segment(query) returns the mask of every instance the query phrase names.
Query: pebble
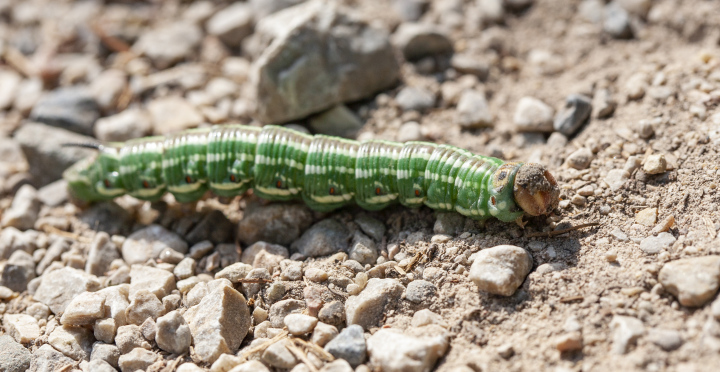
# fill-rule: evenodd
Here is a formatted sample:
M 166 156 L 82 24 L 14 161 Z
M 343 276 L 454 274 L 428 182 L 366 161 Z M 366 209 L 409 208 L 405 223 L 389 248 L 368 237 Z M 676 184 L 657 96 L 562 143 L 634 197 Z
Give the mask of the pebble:
M 228 372 L 271 372 L 265 365 L 260 362 L 256 360 L 251 360 L 236 366 Z
M 555 130 L 567 136 L 571 136 L 575 134 L 591 115 L 592 107 L 591 98 L 581 94 L 571 94 L 566 99 L 565 107 L 563 111 L 559 112 L 555 118 L 553 126 Z
M 206 296 L 201 300 L 199 304 L 187 310 L 183 315 L 190 328 L 196 353 L 201 360 L 212 363 L 223 353 L 235 353 L 248 332 L 252 321 L 245 297 L 229 285 L 219 285 L 215 288 L 210 290 Z
M 720 256 L 714 255 L 709 256 L 686 258 L 667 263 L 663 266 L 658 275 L 658 280 L 663 286 L 665 290 L 674 295 L 683 306 L 694 307 L 702 306 L 711 300 L 717 292 L 720 285 Z
M 637 100 L 643 97 L 648 86 L 648 76 L 643 73 L 634 73 L 628 80 L 625 85 L 625 91 L 627 92 L 627 96 L 629 100 Z
M 407 285 L 406 294 L 405 293 L 406 299 L 414 303 L 430 303 L 437 292 L 437 287 L 433 283 L 423 280 L 414 280 Z
M 139 108 L 129 108 L 119 113 L 98 119 L 94 127 L 94 134 L 100 141 L 107 142 L 123 142 L 130 139 L 144 137 L 151 133 L 152 129 L 151 119 L 147 111 Z
M 93 205 L 81 212 L 79 219 L 91 229 L 97 231 L 103 231 L 111 235 L 121 235 L 126 236 L 129 229 L 134 221 L 133 216 L 127 211 L 114 202 L 102 202 Z
M 95 122 L 100 116 L 99 107 L 88 89 L 83 87 L 69 87 L 67 88 L 60 88 L 44 95 L 40 99 L 34 106 L 30 114 L 29 119 L 36 122 L 65 129 L 77 133 L 85 135 L 92 135 Z
M 292 352 L 287 348 L 290 346 L 290 342 L 287 338 L 274 343 L 265 350 L 262 355 L 262 361 L 271 366 L 283 369 L 288 369 L 292 368 L 299 363 L 299 362 Z
M 133 51 L 146 56 L 151 59 L 156 66 L 160 69 L 164 69 L 174 64 L 190 57 L 196 52 L 202 40 L 202 30 L 196 25 L 192 23 L 182 22 L 169 23 L 169 24 L 145 31 L 135 43 L 132 47 Z
M 614 169 L 610 170 L 604 180 L 609 186 L 611 191 L 615 192 L 619 190 L 623 187 L 630 176 L 629 172 L 623 169 Z
M 423 88 L 411 86 L 406 86 L 400 90 L 395 98 L 397 103 L 404 111 L 408 111 L 412 110 L 421 111 L 434 107 L 435 103 L 435 96 L 429 91 Z
M 13 291 L 22 292 L 26 290 L 30 281 L 35 279 L 35 264 L 32 256 L 23 250 L 16 250 L 1 268 L 0 285 L 4 286 Z
M 663 154 L 652 155 L 648 156 L 644 163 L 643 168 L 644 172 L 648 174 L 660 174 L 666 172 L 667 168 L 667 162 Z
M 85 268 L 85 271 L 93 275 L 100 276 L 104 276 L 110 269 L 111 263 L 115 260 L 120 258 L 120 254 L 116 245 L 110 240 L 110 236 L 104 232 L 98 232 L 92 242 L 89 251 Z
M 538 99 L 531 97 L 522 97 L 518 102 L 513 118 L 517 130 L 524 132 L 553 132 L 553 121 L 554 109 Z
M 195 260 L 199 260 L 202 258 L 214 249 L 213 243 L 208 240 L 207 240 L 196 243 L 190 247 L 188 255 L 191 258 Z
M 608 118 L 608 117 L 612 116 L 614 112 L 617 105 L 617 102 L 613 99 L 612 94 L 609 89 L 597 89 L 594 94 L 592 103 L 593 113 L 593 117 L 600 119 Z M 587 3 L 591 1 L 586 1 L 582 3 Z
M 37 319 L 29 315 L 23 314 L 9 314 L 5 313 L 3 317 L 3 325 L 5 332 L 13 338 L 18 343 L 26 344 L 34 342 L 41 334 Z
M 13 104 L 14 108 L 24 115 L 27 116 L 38 101 L 42 97 L 43 91 L 43 84 L 41 79 L 37 78 L 28 78 L 30 79 L 23 80 L 15 92 L 12 92 L 15 100 Z
M 105 344 L 101 342 L 94 342 L 90 358 L 91 361 L 96 360 L 101 360 L 105 362 L 114 367 L 118 367 L 118 361 L 120 354 L 120 352 L 117 346 L 109 344 Z
M 637 339 L 643 335 L 645 331 L 642 321 L 633 317 L 625 316 L 615 315 L 610 324 L 613 334 L 611 352 L 615 354 L 624 354 L 628 352 L 630 346 L 635 343 Z
M 133 299 L 139 291 L 147 291 L 155 295 L 159 299 L 163 298 L 176 288 L 175 276 L 172 273 L 162 269 L 146 266 L 136 264 L 131 266 L 130 277 L 129 298 Z
M 457 123 L 463 128 L 472 128 L 489 127 L 493 126 L 493 117 L 484 94 L 475 90 L 466 90 L 461 94 L 457 107 Z
M 100 108 L 105 111 L 113 111 L 116 109 L 119 97 L 127 87 L 127 76 L 124 71 L 117 69 L 109 69 L 100 73 L 92 82 L 89 88 L 91 94 Z M 97 135 L 97 121 L 95 127 L 95 132 Z M 136 137 L 133 137 L 122 139 L 124 140 Z M 132 128 L 133 124 L 130 125 Z
M 318 322 L 314 328 L 310 341 L 321 347 L 323 347 L 331 340 L 335 338 L 338 334 L 338 329 L 334 326 L 322 322 Z
M 172 249 L 183 254 L 188 253 L 188 245 L 181 237 L 159 225 L 151 225 L 135 232 L 126 238 L 122 246 L 122 257 L 128 265 L 144 263 L 151 259 L 159 258 L 161 253 L 166 249 Z
M 186 257 L 177 264 L 173 270 L 173 274 L 175 275 L 178 280 L 181 280 L 189 278 L 195 275 L 196 264 L 195 260 L 189 257 Z M 179 282 L 178 287 L 179 289 Z
M 204 118 L 198 110 L 183 98 L 175 96 L 169 96 L 153 99 L 147 106 L 153 126 L 153 131 L 155 134 L 164 135 L 177 132 L 196 127 L 204 122 Z
M 635 221 L 639 224 L 647 227 L 651 227 L 656 224 L 657 216 L 657 208 L 646 208 L 639 211 L 635 216 Z M 674 243 L 674 238 L 673 241 Z
M 311 118 L 309 122 L 310 128 L 316 133 L 347 138 L 355 138 L 358 132 L 364 124 L 356 114 L 344 105 L 338 105 Z
M 400 75 L 400 67 L 386 31 L 374 27 L 348 13 L 348 8 L 317 2 L 306 2 L 295 7 L 291 11 L 272 14 L 258 21 L 253 38 L 272 41 L 273 47 L 267 49 L 267 44 L 259 43 L 257 50 L 263 53 L 253 60 L 257 78 L 252 87 L 257 97 L 257 119 L 265 123 L 281 123 L 299 119 L 332 107 L 343 102 L 357 101 L 394 86 Z
M 555 338 L 555 346 L 558 351 L 563 352 L 570 352 L 580 350 L 582 350 L 583 346 L 583 342 L 582 333 L 575 331 L 577 332 L 570 332 L 562 335 Z
M 349 259 L 354 260 L 363 265 L 376 263 L 378 255 L 377 248 L 375 242 L 365 235 L 358 231 L 356 231 L 353 237 L 350 250 L 348 255 Z
M 481 59 L 475 56 L 464 54 L 454 54 L 450 61 L 451 67 L 461 74 L 468 74 L 476 76 L 480 80 L 486 80 L 488 76 L 490 68 L 489 64 Z
M 242 361 L 239 357 L 229 354 L 222 354 L 212 365 L 210 368 L 210 372 L 226 372 L 232 370 L 235 366 L 239 365 Z
M 292 249 L 297 251 L 306 257 L 313 257 L 324 256 L 347 250 L 348 238 L 349 233 L 346 227 L 335 219 L 326 219 L 317 223 L 311 227 L 296 241 L 291 246 Z
M 448 348 L 448 342 L 445 335 L 440 335 L 432 337 L 414 337 L 405 335 L 397 330 L 382 328 L 369 338 L 367 342 L 368 353 L 372 364 L 378 366 L 384 371 L 431 371 L 438 359 L 444 356 Z
M 444 30 L 437 26 L 425 23 L 402 23 L 394 33 L 392 39 L 393 44 L 401 51 L 406 59 L 410 61 L 415 61 L 425 57 L 452 53 L 454 48 L 450 39 Z
M 4 227 L 13 227 L 23 231 L 33 228 L 37 219 L 41 204 L 36 189 L 30 185 L 22 185 L 14 197 L 10 208 L 4 211 L 1 222 Z
M 215 275 L 215 279 L 219 279 L 223 278 L 228 280 L 233 283 L 239 283 L 240 279 L 245 279 L 248 275 L 254 268 L 246 263 L 239 262 L 231 265 L 223 269 L 216 274 Z
M 105 301 L 105 297 L 101 293 L 93 292 L 84 292 L 75 297 L 67 306 L 60 320 L 62 324 L 65 324 L 75 326 L 80 326 L 93 324 L 98 320 L 105 317 L 105 309 L 104 305 Z
M 334 326 L 339 327 L 345 322 L 345 308 L 343 303 L 339 301 L 331 301 L 323 306 L 318 313 L 318 317 L 320 321 Z
M 278 301 L 270 307 L 269 316 L 271 326 L 275 328 L 281 328 L 285 325 L 284 320 L 286 316 L 292 313 L 301 313 L 305 309 L 305 305 L 304 301 L 297 300 L 293 299 L 288 299 L 286 300 Z
M 509 245 L 501 245 L 494 247 L 485 249 L 477 253 L 474 261 L 471 267 L 469 277 L 476 285 L 480 290 L 499 295 L 506 296 L 511 296 L 523 282 L 532 267 L 533 261 L 529 253 L 520 247 Z
M 325 270 L 318 268 L 314 267 L 310 267 L 305 270 L 304 274 L 307 279 L 313 282 L 320 283 L 325 281 L 329 279 L 329 275 Z
M 675 243 L 676 239 L 672 234 L 666 232 L 662 232 L 656 236 L 650 236 L 643 239 L 640 243 L 640 249 L 647 254 L 656 254 L 668 249 Z
M 672 351 L 677 349 L 683 344 L 683 340 L 679 332 L 675 330 L 667 329 L 655 328 L 651 328 L 647 333 L 646 340 L 653 343 L 658 346 L 665 351 Z
M 133 290 L 131 284 L 131 301 L 126 310 L 127 321 L 132 324 L 142 325 L 145 320 L 149 318 L 154 320 L 165 313 L 165 307 L 155 294 L 146 289 Z
M 56 349 L 68 357 L 78 361 L 84 359 L 89 359 L 92 349 L 92 345 L 94 338 L 91 330 L 79 327 L 63 326 L 58 326 L 52 331 L 48 337 L 47 342 Z
M 317 318 L 310 316 L 296 313 L 292 313 L 287 315 L 284 319 L 284 323 L 290 333 L 295 336 L 301 336 L 309 333 L 313 331 L 318 322 Z
M 51 345 L 46 344 L 39 347 L 32 355 L 32 365 L 30 362 L 30 353 L 27 354 L 28 364 L 30 368 L 28 372 L 60 371 L 67 369 L 69 370 L 76 362 L 72 359 L 65 356 L 61 353 L 54 349 Z M 24 362 L 25 358 L 25 354 L 20 354 L 20 362 Z M 12 345 L 14 353 L 10 355 L 17 355 L 13 346 Z M 12 363 L 13 366 L 20 367 L 13 363 Z M 22 369 L 23 372 L 28 369 Z
M 566 161 L 568 166 L 580 170 L 587 169 L 594 158 L 594 155 L 590 149 L 585 147 L 582 147 L 569 155 Z
M 63 313 L 73 298 L 84 292 L 93 292 L 98 290 L 101 285 L 97 277 L 67 266 L 43 275 L 42 280 L 33 297 L 36 300 L 41 302 L 49 307 L 54 314 L 58 315 Z
M 300 234 L 304 231 L 312 224 L 313 216 L 311 212 L 306 206 L 299 204 L 274 204 L 246 209 L 243 219 L 239 221 L 238 230 L 238 240 L 247 246 L 260 241 L 286 246 L 296 241 Z
M 345 304 L 345 313 L 346 321 L 348 325 L 358 324 L 366 329 L 377 324 L 381 319 L 385 311 L 386 306 L 396 304 L 399 300 L 404 288 L 396 279 L 385 279 L 371 278 L 364 290 L 357 296 L 352 296 L 348 298 Z
M 350 325 L 344 329 L 335 337 L 325 345 L 324 349 L 338 359 L 344 359 L 354 368 L 363 363 L 366 358 L 366 343 L 364 335 L 363 327 L 356 325 Z
M 612 2 L 605 6 L 605 18 L 603 24 L 603 30 L 616 39 L 631 39 L 633 36 L 633 31 L 630 24 L 630 17 L 626 10 L 614 2 Z
M 414 121 L 410 121 L 401 125 L 399 129 L 398 128 L 398 133 L 396 138 L 398 142 L 421 141 L 424 137 L 421 130 L 421 125 Z
M 266 284 L 260 283 L 242 283 L 242 290 L 247 298 L 252 298 L 264 288 L 266 287 Z M 249 279 L 261 279 L 270 280 L 271 278 L 270 274 L 268 270 L 264 268 L 260 268 L 258 269 L 254 269 L 249 272 L 246 278 Z
M 181 364 L 177 369 L 176 372 L 205 372 L 206 370 L 202 368 L 201 368 L 194 364 L 189 362 Z M 261 369 L 257 370 L 260 371 L 264 371 Z M 235 371 L 233 370 L 233 372 L 237 372 Z M 262 365 L 262 363 L 259 364 Z
M 661 220 L 651 231 L 651 234 L 658 234 L 662 232 L 665 232 L 672 228 L 675 222 L 675 219 L 673 215 L 669 215 Z
M 144 337 L 139 326 L 135 325 L 126 325 L 118 328 L 116 337 L 115 338 L 115 342 L 121 354 L 126 354 L 137 348 L 152 349 L 152 347 Z
M 260 241 L 244 249 L 240 258 L 241 262 L 251 265 L 256 268 L 264 268 L 271 270 L 275 267 L 279 267 L 282 260 L 289 257 L 288 249 L 280 245 L 272 244 Z
M 192 340 L 190 329 L 182 315 L 177 311 L 172 311 L 167 314 L 157 318 L 157 333 L 155 339 L 159 348 L 170 353 L 180 355 L 186 352 L 191 344 Z
M 4 111 L 10 108 L 12 105 L 23 78 L 19 74 L 12 70 L 3 68 L 0 72 L 0 110 Z
M 117 372 L 117 369 L 108 363 L 102 360 L 91 360 L 87 365 L 88 369 L 94 372 Z
M 128 353 L 120 356 L 118 364 L 122 372 L 130 372 L 140 370 L 146 370 L 158 360 L 159 356 L 153 352 L 142 348 L 136 348 Z
M 227 46 L 234 47 L 238 47 L 244 39 L 252 33 L 254 24 L 253 22 L 254 14 L 252 5 L 245 3 L 235 3 L 215 13 L 206 23 L 205 26 L 208 34 L 218 36 Z
M 416 312 L 413 316 L 411 321 L 411 325 L 416 328 L 434 324 L 443 326 L 444 322 L 442 316 L 427 309 L 423 309 Z

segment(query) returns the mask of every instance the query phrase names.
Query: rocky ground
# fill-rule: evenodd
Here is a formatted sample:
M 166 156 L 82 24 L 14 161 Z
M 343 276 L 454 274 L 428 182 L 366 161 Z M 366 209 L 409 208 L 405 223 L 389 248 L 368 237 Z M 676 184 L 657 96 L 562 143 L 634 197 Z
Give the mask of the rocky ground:
M 720 227 L 718 181 L 720 177 L 720 2 L 696 0 L 533 1 L 529 0 L 347 0 L 343 1 L 253 0 L 245 2 L 0 0 L 0 224 L 0 370 L 7 371 L 369 371 L 714 371 L 720 363 Z M 395 207 L 373 213 L 350 207 L 327 214 L 314 213 L 301 204 L 266 203 L 250 195 L 227 201 L 210 196 L 195 204 L 178 204 L 170 197 L 152 204 L 126 197 L 90 206 L 69 201 L 61 171 L 91 151 L 60 147 L 63 143 L 120 141 L 152 134 L 162 135 L 214 123 L 283 124 L 300 130 L 361 139 L 422 140 L 453 144 L 481 154 L 546 164 L 562 186 L 561 206 L 547 218 L 531 218 L 525 228 L 496 221 L 479 224 L 455 214 Z M 598 224 L 561 234 L 554 233 L 582 224 Z

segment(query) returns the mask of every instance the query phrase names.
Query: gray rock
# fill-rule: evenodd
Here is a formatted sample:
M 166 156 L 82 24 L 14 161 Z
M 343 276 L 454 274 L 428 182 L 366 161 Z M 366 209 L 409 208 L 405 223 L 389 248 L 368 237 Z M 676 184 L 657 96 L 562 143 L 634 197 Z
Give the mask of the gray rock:
M 314 317 L 302 314 L 292 313 L 287 315 L 284 319 L 284 323 L 287 327 L 291 335 L 297 336 L 301 336 L 309 333 L 313 331 L 318 322 L 318 319 Z
M 431 24 L 421 23 L 403 23 L 398 28 L 393 35 L 392 41 L 395 46 L 400 49 L 407 60 L 414 61 L 422 58 L 428 56 L 447 54 L 451 54 L 453 50 L 452 42 L 445 31 L 439 27 Z
M 99 119 L 96 123 L 94 129 L 95 136 L 102 142 L 123 142 L 130 139 L 143 137 L 151 133 L 152 129 L 152 124 L 149 115 L 144 109 L 136 108 L 129 108 L 117 114 Z
M 100 73 L 92 82 L 90 86 L 90 92 L 95 100 L 102 110 L 107 111 L 114 111 L 117 106 L 118 100 L 127 87 L 127 76 L 125 72 L 119 69 L 109 69 Z M 97 126 L 98 122 L 95 126 L 95 132 L 97 135 Z M 134 137 L 124 138 L 125 140 Z
M 161 253 L 168 248 L 184 254 L 188 252 L 188 245 L 176 234 L 171 232 L 159 225 L 152 225 L 137 231 L 127 237 L 122 246 L 122 257 L 129 265 L 143 263 L 150 259 L 159 258 Z
M 429 1 L 427 0 L 392 0 L 392 6 L 395 11 L 402 20 L 408 22 L 417 22 L 428 9 Z
M 215 279 L 219 279 L 223 278 L 228 280 L 233 283 L 239 283 L 240 279 L 245 279 L 248 275 L 254 268 L 252 266 L 245 263 L 240 262 L 231 265 L 225 268 L 216 274 L 215 275 Z
M 463 128 L 471 128 L 488 127 L 493 126 L 493 117 L 484 94 L 475 90 L 467 90 L 462 93 L 457 106 L 457 123 Z
M 629 39 L 633 38 L 633 31 L 630 22 L 630 17 L 626 10 L 613 1 L 605 7 L 605 18 L 603 24 L 603 30 L 616 39 Z
M 358 116 L 344 105 L 338 105 L 318 115 L 311 118 L 309 124 L 310 128 L 316 133 L 347 138 L 355 138 L 358 131 L 362 128 L 363 123 Z
M 288 299 L 277 302 L 270 307 L 269 314 L 269 318 L 271 326 L 275 328 L 280 328 L 284 327 L 284 320 L 287 315 L 295 313 L 301 313 L 305 309 L 305 305 L 304 301 L 297 300 L 293 299 Z
M 296 241 L 291 246 L 292 249 L 297 251 L 307 257 L 313 257 L 324 256 L 347 250 L 349 237 L 349 233 L 346 227 L 335 219 L 325 219 L 315 224 L 309 229 Z
M 58 371 L 71 368 L 76 362 L 72 359 L 55 350 L 51 345 L 45 344 L 38 348 L 32 355 L 32 361 L 29 360 L 30 359 L 29 350 L 27 356 L 30 366 L 28 372 L 35 372 Z M 0 350 L 5 350 L 5 347 Z
M 450 236 L 454 236 L 463 229 L 465 224 L 465 220 L 464 216 L 454 212 L 438 212 L 436 218 L 437 218 L 433 228 L 433 232 L 437 234 L 445 234 Z
M 104 307 L 105 297 L 103 294 L 96 292 L 83 292 L 74 298 L 67 306 L 60 320 L 63 325 L 78 326 L 89 325 L 93 324 L 98 320 L 105 317 L 105 305 Z
M 601 0 L 585 0 L 578 4 L 578 14 L 583 18 L 588 21 L 596 24 L 602 22 L 604 14 L 604 2 Z
M 262 361 L 271 366 L 282 369 L 291 369 L 300 362 L 287 347 L 290 343 L 289 339 L 284 339 L 269 346 L 262 354 Z
M 510 245 L 502 245 L 485 249 L 477 253 L 474 261 L 471 267 L 469 277 L 476 285 L 480 290 L 494 294 L 505 296 L 511 296 L 523 282 L 530 271 L 532 267 L 533 261 L 529 253 L 522 248 Z
M 153 352 L 142 348 L 136 348 L 128 353 L 120 356 L 118 364 L 122 372 L 133 372 L 139 370 L 147 370 L 149 366 L 156 362 L 158 360 L 159 356 Z
M 344 323 L 345 319 L 345 311 L 344 304 L 339 301 L 331 301 L 323 306 L 318 313 L 318 317 L 320 321 L 334 326 L 339 327 Z
M 437 291 L 437 287 L 433 283 L 423 280 L 414 280 L 408 284 L 406 292 L 406 299 L 412 302 L 417 303 L 426 303 L 430 302 Z
M 30 120 L 41 123 L 61 128 L 84 135 L 93 135 L 93 126 L 100 115 L 99 108 L 90 91 L 85 88 L 69 87 L 71 88 L 60 88 L 45 95 L 35 104 L 30 114 Z
M 6 227 L 0 233 L 0 259 L 8 259 L 16 251 L 21 250 L 31 254 L 36 248 L 35 241 L 38 237 L 32 235 L 33 231 L 32 230 L 24 232 L 24 233 L 13 227 Z
M 638 338 L 643 335 L 645 331 L 642 321 L 632 317 L 615 315 L 609 326 L 613 331 L 613 342 L 611 350 L 614 354 L 623 354 L 627 353 L 630 346 L 635 343 Z
M 565 109 L 559 113 L 555 118 L 554 125 L 555 130 L 569 136 L 575 134 L 590 116 L 592 108 L 591 98 L 585 96 L 581 94 L 571 94 L 566 99 Z
M 192 56 L 201 43 L 202 37 L 202 31 L 196 24 L 181 22 L 176 22 L 144 32 L 141 36 L 135 43 L 132 48 L 135 52 L 146 56 L 150 58 L 158 68 L 163 69 Z
M 279 267 L 282 260 L 289 257 L 288 249 L 280 245 L 272 244 L 260 241 L 262 242 L 257 242 L 243 250 L 240 260 L 244 263 L 256 268 L 264 268 L 271 270 L 275 267 Z
M 90 360 L 101 360 L 107 363 L 113 367 L 117 367 L 120 354 L 120 352 L 117 346 L 100 342 L 94 342 L 92 350 Z
M 89 360 L 91 353 L 94 340 L 92 331 L 88 329 L 79 327 L 64 326 L 60 326 L 55 328 L 49 336 L 47 342 L 57 350 L 66 356 L 75 360 Z
M 348 298 L 345 304 L 346 321 L 348 325 L 357 324 L 367 329 L 368 328 L 377 324 L 381 319 L 387 306 L 396 304 L 399 300 L 404 288 L 396 279 L 384 279 L 372 278 L 368 282 L 365 288 L 359 295 Z M 322 322 L 330 323 L 325 320 L 321 317 Z
M 677 297 L 681 305 L 691 307 L 697 307 L 702 306 L 711 300 L 717 292 L 720 285 L 720 256 L 716 255 L 688 258 L 682 259 L 665 264 L 658 274 L 658 280 L 663 286 L 665 290 Z
M 130 304 L 126 310 L 126 316 L 127 320 L 130 324 L 141 325 L 148 319 L 154 320 L 165 314 L 165 307 L 155 294 L 145 289 L 140 289 L 133 293 Z
M 155 339 L 159 348 L 168 352 L 179 355 L 185 353 L 191 344 L 192 340 L 190 329 L 182 315 L 177 311 L 173 311 L 157 319 L 157 333 Z
M 60 259 L 61 255 L 70 249 L 70 244 L 64 239 L 59 239 L 52 243 L 43 257 L 36 267 L 36 274 L 40 275 L 55 261 Z M 4 230 L 7 231 L 8 229 Z
M 23 185 L 17 192 L 14 197 L 10 208 L 5 211 L 2 216 L 2 225 L 6 227 L 14 227 L 20 230 L 25 230 L 33 228 L 38 216 L 41 204 L 38 198 L 36 189 L 29 185 Z
M 212 363 L 223 353 L 236 353 L 242 341 L 245 337 L 251 325 L 251 316 L 244 296 L 230 286 L 220 285 L 213 289 L 201 300 L 199 304 L 187 310 L 183 315 L 190 328 L 196 353 L 201 360 Z
M 323 348 L 327 343 L 338 335 L 338 331 L 336 327 L 322 322 L 318 322 L 315 327 L 312 334 L 311 338 L 311 342 Z
M 678 331 L 669 329 L 652 328 L 648 332 L 646 338 L 649 341 L 655 344 L 665 351 L 672 351 L 677 349 L 683 344 L 683 340 Z
M 205 27 L 208 34 L 218 36 L 223 43 L 231 47 L 239 47 L 244 38 L 253 33 L 253 7 L 251 4 L 238 2 L 232 4 L 216 13 L 206 22 Z
M 110 268 L 111 263 L 116 259 L 120 258 L 120 254 L 116 245 L 110 240 L 110 236 L 104 232 L 98 232 L 90 246 L 90 250 L 88 254 L 88 258 L 86 264 L 85 271 L 93 275 L 100 276 L 104 276 Z
M 368 353 L 372 364 L 378 366 L 384 371 L 415 371 L 420 372 L 432 370 L 437 360 L 443 356 L 448 348 L 448 342 L 445 335 L 440 335 L 432 337 L 414 337 L 402 334 L 401 332 L 393 329 L 381 329 L 368 339 L 367 343 Z
M 186 257 L 181 261 L 177 264 L 173 270 L 173 274 L 175 275 L 178 280 L 186 279 L 191 277 L 195 275 L 196 261 L 190 257 Z
M 216 244 L 234 241 L 234 224 L 228 220 L 224 213 L 218 210 L 214 210 L 202 217 L 202 219 L 185 235 L 185 238 L 189 244 L 196 244 L 202 241 L 208 240 Z
M 357 230 L 354 235 L 348 255 L 349 259 L 357 261 L 363 265 L 376 263 L 378 257 L 378 253 L 375 242 Z
M 617 105 L 616 101 L 612 97 L 610 90 L 606 89 L 597 89 L 593 97 L 592 105 L 593 107 L 593 116 L 600 119 L 605 118 L 612 116 Z M 587 0 L 582 3 L 588 2 Z
M 421 130 L 421 125 L 414 121 L 410 121 L 401 125 L 398 130 L 398 134 L 396 138 L 397 142 L 421 141 L 424 137 Z
M 468 74 L 476 76 L 481 81 L 487 79 L 489 72 L 489 64 L 478 57 L 465 54 L 454 54 L 450 62 L 451 67 L 461 74 Z
M 662 232 L 656 236 L 650 236 L 644 239 L 640 243 L 640 249 L 647 254 L 655 254 L 659 253 L 663 250 L 669 248 L 675 243 L 676 239 L 672 234 L 666 232 Z
M 22 292 L 26 290 L 29 282 L 35 278 L 35 264 L 32 256 L 24 250 L 15 250 L 4 265 L 0 265 L 1 268 L 0 285 L 4 286 L 16 292 Z
M 295 241 L 305 229 L 309 227 L 312 222 L 313 217 L 311 212 L 306 206 L 299 204 L 272 204 L 265 206 L 252 208 L 245 211 L 243 219 L 239 222 L 238 231 L 238 238 L 244 245 L 249 245 L 258 241 L 263 241 L 286 246 Z
M 298 119 L 329 108 L 339 103 L 359 100 L 394 85 L 399 77 L 399 66 L 385 31 L 371 27 L 363 21 L 356 19 L 351 12 L 335 3 L 328 3 L 320 1 L 312 1 L 278 12 L 259 21 L 256 30 L 256 37 L 262 40 L 273 40 L 269 46 L 262 45 L 258 48 L 264 51 L 254 64 L 255 87 L 258 103 L 258 119 L 267 123 L 280 123 Z
M 373 218 L 366 215 L 359 215 L 354 221 L 360 228 L 363 232 L 372 238 L 377 241 L 381 241 L 385 234 L 386 230 L 385 224 L 378 220 Z
M 404 110 L 415 110 L 420 111 L 431 108 L 435 105 L 435 96 L 430 92 L 425 89 L 417 87 L 407 86 L 400 90 L 395 98 L 398 105 Z
M 121 354 L 126 354 L 137 348 L 143 348 L 149 350 L 153 348 L 144 337 L 140 327 L 136 325 L 126 325 L 118 328 L 116 337 L 115 338 L 115 342 Z
M 590 149 L 586 147 L 583 147 L 570 154 L 566 160 L 567 165 L 571 167 L 576 169 L 581 170 L 588 168 L 588 167 L 595 156 Z
M 366 345 L 363 327 L 356 325 L 350 325 L 341 331 L 338 335 L 325 345 L 325 350 L 338 359 L 345 359 L 353 368 L 363 363 L 366 359 Z
M 196 127 L 206 120 L 199 111 L 184 98 L 175 96 L 168 96 L 155 99 L 149 102 L 147 108 L 152 121 L 154 133 L 164 135 L 179 132 L 188 129 Z
M 86 224 L 91 230 L 107 232 L 110 235 L 126 235 L 131 226 L 134 221 L 134 217 L 126 210 L 113 201 L 93 204 L 90 208 L 85 210 L 80 214 L 79 219 Z
M 267 285 L 263 283 L 242 283 L 242 290 L 244 294 L 245 294 L 247 298 L 253 298 L 257 294 Z M 259 269 L 254 269 L 249 272 L 246 278 L 249 279 L 258 279 L 271 280 L 271 276 L 268 269 L 263 268 L 257 268 Z
M 33 297 L 36 300 L 41 302 L 49 307 L 54 314 L 58 315 L 64 312 L 67 305 L 71 302 L 73 298 L 82 293 L 87 291 L 92 292 L 97 291 L 101 286 L 97 277 L 76 269 L 68 267 L 65 267 L 43 275 L 42 280 Z
M 55 207 L 60 205 L 68 200 L 68 193 L 67 188 L 68 184 L 66 180 L 61 179 L 47 185 L 43 187 L 38 190 L 38 198 L 43 204 L 51 207 Z
M 554 109 L 543 102 L 533 97 L 524 97 L 519 100 L 513 119 L 516 126 L 519 131 L 532 132 L 551 132 L 553 129 L 553 121 Z
M 132 265 L 130 274 L 131 280 L 129 290 L 129 298 L 133 299 L 138 292 L 143 291 L 147 291 L 155 295 L 159 299 L 163 298 L 176 288 L 175 277 L 171 272 L 158 268 L 136 264 Z

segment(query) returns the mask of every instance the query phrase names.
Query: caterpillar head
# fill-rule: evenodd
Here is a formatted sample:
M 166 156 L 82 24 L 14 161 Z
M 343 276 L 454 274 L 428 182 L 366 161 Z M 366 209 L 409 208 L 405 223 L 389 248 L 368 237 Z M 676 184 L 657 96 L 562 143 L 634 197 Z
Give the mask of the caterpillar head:
M 560 191 L 555 179 L 545 167 L 539 164 L 533 163 L 526 163 L 521 165 L 516 175 L 513 190 L 514 198 L 517 204 L 527 213 L 533 216 L 537 216 L 551 213 L 558 205 Z
M 122 195 L 126 192 L 123 186 L 119 173 L 119 163 L 117 155 L 117 148 L 97 146 L 98 152 L 96 156 L 84 159 L 78 162 L 66 170 L 63 175 L 68 182 L 68 188 L 71 195 L 76 198 L 87 202 L 109 200 Z

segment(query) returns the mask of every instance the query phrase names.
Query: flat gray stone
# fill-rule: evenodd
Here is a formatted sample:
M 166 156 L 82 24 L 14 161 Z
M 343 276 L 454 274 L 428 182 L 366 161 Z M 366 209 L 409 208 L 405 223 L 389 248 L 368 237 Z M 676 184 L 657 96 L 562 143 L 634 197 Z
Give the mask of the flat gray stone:
M 494 247 L 485 249 L 477 253 L 474 261 L 471 267 L 469 277 L 481 291 L 504 296 L 511 296 L 523 282 L 530 271 L 532 267 L 533 261 L 529 253 L 523 249 L 519 247 L 508 245 L 501 245 Z
M 169 248 L 183 254 L 187 253 L 188 249 L 188 245 L 181 237 L 159 225 L 152 225 L 137 231 L 127 237 L 122 247 L 122 256 L 128 265 L 145 263 L 149 259 L 159 258 L 161 253 L 166 249 Z
M 309 229 L 296 241 L 291 246 L 292 249 L 297 251 L 307 257 L 313 257 L 324 256 L 347 250 L 349 237 L 349 233 L 346 227 L 335 219 L 325 219 L 314 225 Z
M 682 259 L 665 264 L 658 274 L 658 280 L 668 292 L 674 295 L 683 306 L 696 307 L 702 306 L 711 300 L 717 292 L 720 285 L 720 256 L 716 255 L 688 258 Z
M 345 359 L 351 366 L 356 367 L 364 362 L 366 358 L 366 344 L 364 336 L 364 331 L 362 327 L 358 325 L 351 325 L 344 329 L 335 337 L 325 345 L 325 350 L 338 359 Z
M 385 279 L 371 278 L 365 288 L 359 295 L 348 298 L 345 304 L 346 323 L 349 325 L 357 324 L 366 329 L 377 324 L 381 319 L 385 311 L 386 306 L 397 303 L 399 300 L 404 288 L 396 279 Z

